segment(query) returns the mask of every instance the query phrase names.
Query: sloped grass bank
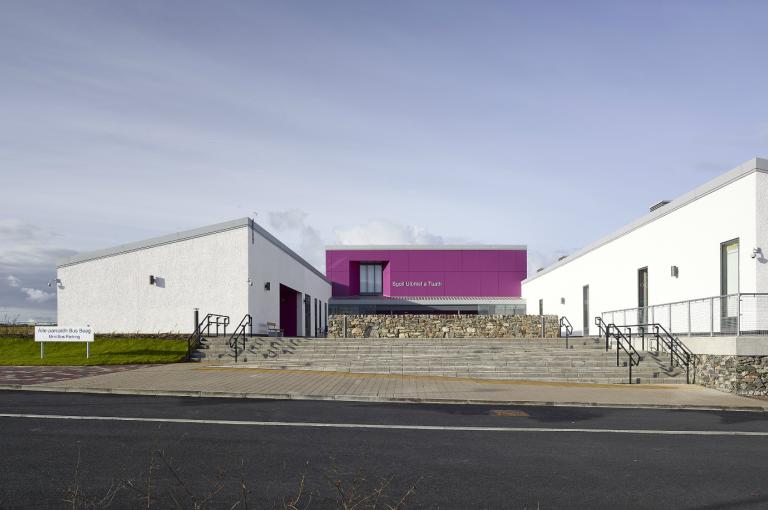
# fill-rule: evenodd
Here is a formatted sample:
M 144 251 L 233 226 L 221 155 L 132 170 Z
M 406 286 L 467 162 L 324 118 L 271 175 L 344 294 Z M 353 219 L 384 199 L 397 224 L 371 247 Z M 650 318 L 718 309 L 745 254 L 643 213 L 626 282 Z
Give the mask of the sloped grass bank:
M 0 337 L 0 365 L 11 366 L 49 365 L 56 366 L 139 364 L 173 363 L 186 360 L 187 341 L 183 339 L 135 337 L 97 337 L 90 347 L 90 358 L 86 358 L 86 343 L 45 343 L 45 358 L 40 359 L 40 344 L 30 337 Z

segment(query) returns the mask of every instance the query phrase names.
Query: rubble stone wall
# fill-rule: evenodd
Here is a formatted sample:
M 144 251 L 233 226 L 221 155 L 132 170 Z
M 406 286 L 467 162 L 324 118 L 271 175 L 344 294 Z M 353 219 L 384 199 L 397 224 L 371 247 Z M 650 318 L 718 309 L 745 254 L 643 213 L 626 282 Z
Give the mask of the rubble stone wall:
M 413 314 L 395 315 L 381 315 L 333 315 L 329 317 L 328 336 L 334 338 L 533 338 L 542 336 L 542 315 L 417 315 Z M 544 315 L 543 320 L 545 338 L 555 338 L 560 336 L 559 318 L 555 315 Z

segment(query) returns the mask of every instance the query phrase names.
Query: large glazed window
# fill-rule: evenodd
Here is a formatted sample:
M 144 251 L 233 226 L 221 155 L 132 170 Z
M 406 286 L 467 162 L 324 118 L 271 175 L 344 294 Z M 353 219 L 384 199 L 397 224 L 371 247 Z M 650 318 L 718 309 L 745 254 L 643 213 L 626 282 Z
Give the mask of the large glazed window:
M 382 295 L 382 264 L 367 264 L 360 264 L 360 294 L 367 295 Z

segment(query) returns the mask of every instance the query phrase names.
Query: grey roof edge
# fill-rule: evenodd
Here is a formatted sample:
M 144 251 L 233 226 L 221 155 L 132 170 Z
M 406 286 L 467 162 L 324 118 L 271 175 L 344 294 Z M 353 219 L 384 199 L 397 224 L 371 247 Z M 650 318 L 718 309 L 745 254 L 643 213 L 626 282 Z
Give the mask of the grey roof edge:
M 270 233 L 250 218 L 245 217 L 197 228 L 124 244 L 100 250 L 85 252 L 57 261 L 57 268 L 69 266 L 89 261 L 123 254 L 205 236 L 239 228 L 249 227 L 308 269 L 328 283 L 330 283 L 326 276 Z
M 470 244 L 456 245 L 442 245 L 436 244 L 426 245 L 414 244 L 412 245 L 328 245 L 325 247 L 326 251 L 343 251 L 347 250 L 351 251 L 386 250 L 409 250 L 413 251 L 424 250 L 527 250 L 527 245 L 513 245 L 497 244 L 493 245 L 481 244 L 474 245 Z
M 67 258 L 57 261 L 57 267 L 63 267 L 93 260 L 127 253 L 140 250 L 191 239 L 247 226 L 249 218 L 238 219 L 174 233 L 93 251 L 79 253 Z
M 558 261 L 522 281 L 523 285 L 552 271 L 633 231 L 693 202 L 734 182 L 755 172 L 763 172 L 768 173 L 768 159 L 756 157 L 747 161 L 719 176 L 714 178 L 686 193 L 670 201 L 670 203 L 649 213 L 620 229 L 594 242 Z

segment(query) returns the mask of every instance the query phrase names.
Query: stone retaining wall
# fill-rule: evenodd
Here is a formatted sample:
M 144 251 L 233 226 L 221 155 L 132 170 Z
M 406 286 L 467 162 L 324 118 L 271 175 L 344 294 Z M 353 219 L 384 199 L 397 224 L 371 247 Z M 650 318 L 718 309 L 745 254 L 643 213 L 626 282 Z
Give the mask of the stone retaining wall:
M 696 382 L 704 386 L 728 392 L 744 395 L 768 395 L 768 356 L 704 355 L 697 355 Z
M 328 337 L 333 338 L 506 338 L 524 338 L 541 337 L 541 329 L 542 317 L 537 315 L 412 315 L 331 315 L 328 321 Z M 555 315 L 544 315 L 544 338 L 555 338 L 560 336 L 559 318 Z

